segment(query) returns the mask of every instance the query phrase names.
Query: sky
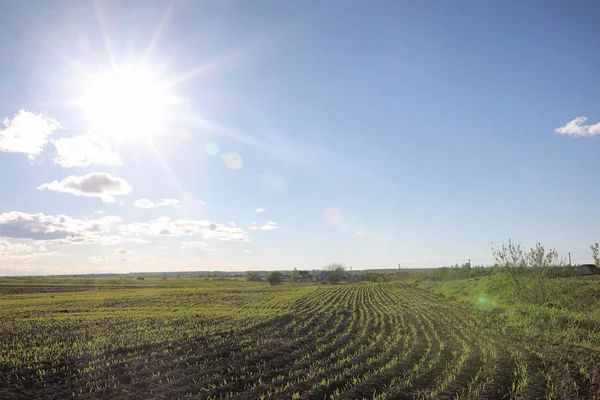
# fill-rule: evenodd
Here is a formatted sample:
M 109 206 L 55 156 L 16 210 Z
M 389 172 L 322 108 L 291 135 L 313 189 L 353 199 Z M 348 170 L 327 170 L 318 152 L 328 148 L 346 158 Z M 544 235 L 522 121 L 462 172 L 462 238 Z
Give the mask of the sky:
M 0 275 L 34 275 L 148 271 L 317 269 L 338 261 L 356 269 L 442 266 L 469 261 L 476 265 L 493 263 L 491 248 L 515 239 L 530 247 L 539 242 L 578 262 L 591 262 L 590 244 L 600 240 L 599 178 L 600 122 L 600 4 L 595 1 L 378 1 L 105 1 L 1 1 L 0 37 Z

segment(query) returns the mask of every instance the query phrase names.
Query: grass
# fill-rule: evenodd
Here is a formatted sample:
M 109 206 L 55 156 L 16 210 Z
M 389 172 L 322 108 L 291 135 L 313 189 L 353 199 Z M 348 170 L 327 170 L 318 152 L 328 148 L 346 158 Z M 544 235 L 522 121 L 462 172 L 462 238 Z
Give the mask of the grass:
M 505 317 L 507 326 L 523 331 L 533 338 L 558 343 L 572 343 L 600 351 L 600 276 L 589 276 L 562 278 L 552 278 L 551 283 L 553 293 L 549 302 L 543 305 L 537 305 L 522 303 L 515 296 L 509 279 L 503 273 L 490 276 L 470 279 L 441 282 L 416 281 L 415 286 L 436 292 L 451 300 L 467 303 L 478 309 L 500 313 Z
M 363 283 L 333 285 L 291 284 L 272 286 L 264 282 L 187 278 L 151 279 L 0 279 L 0 399 L 36 398 L 63 399 L 68 397 L 126 399 L 166 398 L 235 399 L 262 398 L 266 399 L 507 398 L 600 398 L 600 362 L 595 327 L 582 322 L 598 321 L 587 314 L 593 307 L 577 310 L 580 305 L 566 301 L 571 283 L 581 285 L 583 293 L 596 293 L 597 281 L 563 282 L 564 307 L 527 308 L 524 312 L 513 304 L 501 277 L 495 276 L 437 284 Z M 585 352 L 568 340 L 571 334 L 581 345 L 587 332 L 589 344 Z M 531 329 L 554 324 L 551 336 Z

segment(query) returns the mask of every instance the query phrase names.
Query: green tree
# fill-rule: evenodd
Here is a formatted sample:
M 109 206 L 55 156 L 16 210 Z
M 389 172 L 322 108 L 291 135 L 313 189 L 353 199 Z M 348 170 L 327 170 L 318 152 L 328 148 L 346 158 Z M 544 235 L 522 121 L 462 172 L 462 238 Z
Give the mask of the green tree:
M 273 286 L 281 284 L 283 281 L 283 275 L 282 273 L 278 271 L 274 271 L 269 274 L 266 278 L 267 281 Z
M 300 275 L 299 270 L 298 272 L 297 268 L 294 268 L 290 275 L 290 279 L 295 282 L 296 281 L 299 279 Z
M 595 265 L 598 267 L 600 267 L 600 243 L 596 243 L 590 246 Z
M 326 269 L 326 279 L 331 283 L 339 283 L 343 279 L 345 275 L 346 267 L 341 263 L 333 263 L 328 265 Z

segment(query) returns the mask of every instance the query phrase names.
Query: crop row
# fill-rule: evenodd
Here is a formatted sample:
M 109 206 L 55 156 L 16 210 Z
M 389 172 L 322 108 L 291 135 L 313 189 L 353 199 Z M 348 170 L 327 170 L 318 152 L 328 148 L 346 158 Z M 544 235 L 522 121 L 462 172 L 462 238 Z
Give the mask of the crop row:
M 58 344 L 61 324 L 69 325 L 63 347 L 48 352 L 40 335 L 28 333 L 25 338 L 35 338 L 19 349 L 4 350 L 0 373 L 0 397 L 13 398 L 34 396 L 61 399 L 73 396 L 144 399 L 149 397 L 211 399 L 360 399 L 447 398 L 464 399 L 487 398 L 600 398 L 600 354 L 592 349 L 567 348 L 559 344 L 531 342 L 521 333 L 505 330 L 501 316 L 474 310 L 440 298 L 432 293 L 397 283 L 370 284 L 370 283 L 335 286 L 284 286 L 285 290 L 248 292 L 229 287 L 206 295 L 221 307 L 229 310 L 212 317 L 209 312 L 216 307 L 193 296 L 203 296 L 202 289 L 173 292 L 172 299 L 140 296 L 128 299 L 114 298 L 116 308 L 123 308 L 125 303 L 138 310 L 157 306 L 164 311 L 141 319 L 131 313 L 92 315 L 78 319 L 46 319 L 19 325 L 20 332 L 38 328 Z M 17 340 L 14 335 L 3 338 L 3 349 Z M 171 308 L 185 309 L 185 313 L 169 314 Z M 103 338 L 102 344 L 95 344 L 96 337 Z M 141 323 L 140 331 L 130 325 Z

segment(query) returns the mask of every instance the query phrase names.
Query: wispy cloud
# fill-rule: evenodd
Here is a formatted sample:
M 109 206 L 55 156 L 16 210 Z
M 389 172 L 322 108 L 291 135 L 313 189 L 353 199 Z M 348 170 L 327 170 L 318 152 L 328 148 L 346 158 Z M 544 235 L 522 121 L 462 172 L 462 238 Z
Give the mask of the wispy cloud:
M 207 242 L 199 241 L 201 242 L 182 242 L 181 247 L 185 249 L 188 249 L 199 248 L 204 251 L 215 251 L 215 249 L 213 248 L 209 248 Z
M 247 229 L 251 230 L 273 230 L 278 229 L 278 226 L 276 222 L 272 221 L 268 221 L 266 224 L 259 226 L 254 223 L 252 223 L 254 224 Z
M 258 208 L 255 210 L 255 214 L 258 214 L 263 212 L 267 210 L 264 208 Z
M 21 109 L 12 119 L 6 118 L 3 121 L 4 129 L 0 129 L 0 152 L 18 153 L 27 154 L 30 161 L 33 161 L 42 151 L 49 141 L 49 137 L 57 130 L 62 127 L 56 120 L 46 117 L 41 114 L 36 114 Z
M 37 253 L 32 246 L 21 243 L 15 243 L 4 239 L 0 239 L 0 261 L 8 261 L 28 263 L 38 259 L 43 256 L 55 256 L 64 255 L 64 253 L 60 253 L 56 251 L 49 251 L 43 246 L 39 246 Z
M 93 263 L 98 263 L 106 261 L 110 259 L 108 256 L 91 256 L 87 258 Z
M 92 165 L 100 165 L 117 166 L 123 164 L 118 154 L 114 153 L 107 143 L 99 138 L 91 135 L 84 136 L 70 137 L 63 137 L 53 142 L 57 152 L 54 162 L 64 168 L 81 167 L 86 167 Z
M 38 190 L 47 190 L 71 194 L 76 196 L 80 196 L 98 198 L 102 199 L 102 201 L 111 203 L 116 201 L 115 196 L 119 196 L 128 195 L 132 190 L 131 186 L 123 179 L 107 173 L 91 173 L 84 176 L 78 176 L 72 175 L 60 181 L 55 181 L 38 186 Z
M 5 259 L 12 255 L 16 253 L 23 253 L 32 252 L 33 248 L 29 245 L 24 244 L 20 243 L 14 243 L 4 239 L 0 239 L 0 259 Z
M 114 252 L 114 256 L 116 257 L 120 257 L 130 255 L 136 252 L 134 251 L 129 249 L 123 248 L 119 248 Z
M 145 198 L 143 198 L 138 200 L 134 201 L 134 207 L 138 208 L 149 209 L 160 207 L 166 207 L 170 206 L 175 207 L 180 207 L 180 201 L 176 199 L 170 199 L 168 198 L 160 199 L 157 203 Z
M 577 137 L 578 136 L 593 136 L 600 135 L 600 122 L 592 125 L 586 125 L 587 119 L 586 117 L 577 117 L 563 126 L 556 128 L 554 132 L 557 134 L 559 134 Z
M 251 253 L 254 251 L 249 249 L 244 249 L 244 252 L 247 253 Z
M 194 220 L 180 219 L 174 220 L 167 217 L 162 217 L 155 220 L 147 222 L 137 222 L 121 226 L 120 230 L 124 235 L 135 236 L 162 236 L 169 237 L 201 235 L 205 239 L 213 239 L 221 241 L 249 241 L 248 233 L 239 227 L 222 224 L 218 224 L 207 220 Z
M 22 262 L 28 263 L 36 260 L 42 257 L 51 256 L 55 256 L 68 255 L 68 254 L 55 251 L 49 252 L 34 252 L 26 254 L 18 255 L 10 255 L 4 259 L 6 260 Z

